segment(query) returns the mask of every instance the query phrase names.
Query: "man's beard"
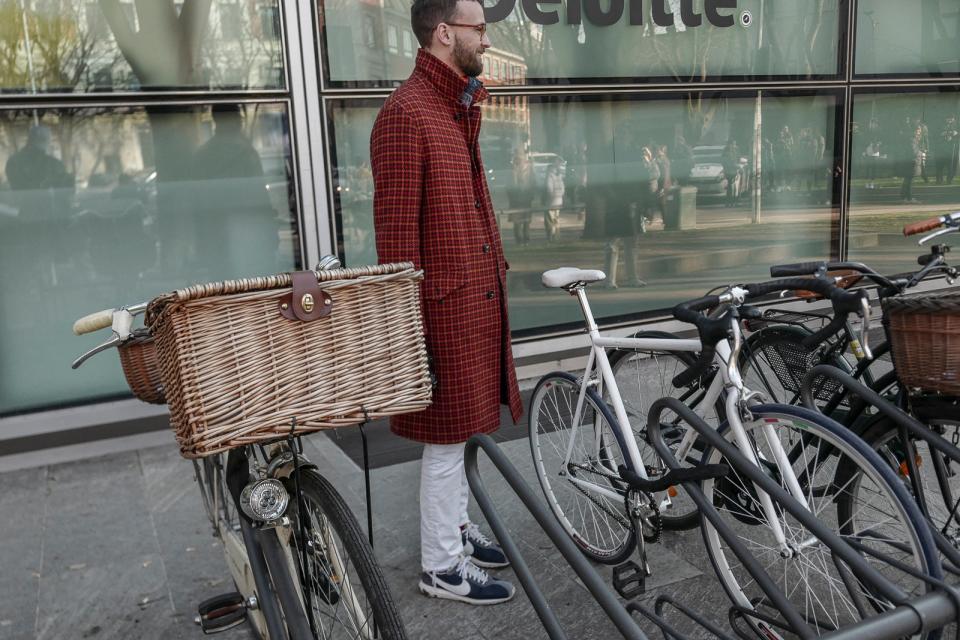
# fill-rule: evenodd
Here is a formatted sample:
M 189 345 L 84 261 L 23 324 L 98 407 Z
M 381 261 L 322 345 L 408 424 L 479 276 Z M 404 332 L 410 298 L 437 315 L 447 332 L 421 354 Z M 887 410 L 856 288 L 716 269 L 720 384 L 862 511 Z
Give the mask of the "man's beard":
M 464 45 L 460 39 L 455 37 L 453 53 L 453 61 L 465 75 L 472 77 L 477 77 L 483 72 L 483 63 L 478 54 L 479 50 L 473 50 Z

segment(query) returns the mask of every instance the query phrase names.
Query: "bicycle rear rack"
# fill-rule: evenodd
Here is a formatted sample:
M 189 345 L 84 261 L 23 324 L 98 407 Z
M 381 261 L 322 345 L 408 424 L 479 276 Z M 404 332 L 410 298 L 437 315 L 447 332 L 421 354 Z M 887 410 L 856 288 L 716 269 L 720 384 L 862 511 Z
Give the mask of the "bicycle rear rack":
M 935 586 L 937 590 L 909 600 L 901 589 L 884 577 L 861 556 L 860 551 L 880 556 L 875 550 L 860 548 L 832 533 L 800 504 L 795 502 L 779 485 L 752 464 L 717 432 L 676 399 L 664 397 L 651 407 L 648 431 L 652 443 L 668 467 L 676 470 L 680 465 L 662 440 L 659 427 L 659 415 L 666 410 L 673 411 L 697 430 L 705 442 L 719 450 L 728 464 L 767 493 L 829 548 L 849 590 L 857 582 L 871 585 L 873 592 L 896 605 L 893 609 L 821 636 L 790 602 L 711 505 L 696 483 L 683 483 L 685 489 L 769 599 L 776 612 L 771 616 L 737 607 L 731 608 L 731 618 L 747 615 L 805 638 L 821 637 L 833 640 L 890 640 L 942 627 L 960 618 L 960 592 L 937 580 L 911 572 L 914 576 Z M 487 492 L 478 469 L 478 452 L 482 448 L 493 465 L 580 579 L 589 592 L 624 638 L 641 640 L 647 637 L 632 614 L 638 613 L 656 626 L 667 640 L 679 640 L 687 637 L 664 619 L 664 609 L 669 606 L 704 630 L 723 640 L 730 640 L 732 636 L 693 610 L 665 595 L 656 598 L 653 611 L 634 601 L 623 604 L 579 550 L 549 510 L 525 481 L 497 444 L 487 435 L 476 435 L 467 442 L 465 453 L 466 474 L 470 488 L 487 521 L 511 562 L 518 578 L 550 638 L 554 640 L 566 640 L 566 635 L 554 611 L 547 601 Z M 862 615 L 869 610 L 861 598 L 853 594 Z M 745 636 L 734 624 L 734 634 Z

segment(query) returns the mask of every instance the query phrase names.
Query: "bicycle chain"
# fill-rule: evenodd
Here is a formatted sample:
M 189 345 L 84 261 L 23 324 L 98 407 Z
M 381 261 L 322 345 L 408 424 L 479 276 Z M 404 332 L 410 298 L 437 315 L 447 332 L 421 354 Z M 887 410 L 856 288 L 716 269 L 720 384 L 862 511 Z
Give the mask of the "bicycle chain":
M 626 521 L 621 514 L 616 513 L 600 502 L 575 482 L 571 482 L 571 485 L 599 509 L 617 521 L 620 525 L 626 528 L 632 528 L 632 523 Z M 615 476 L 598 471 L 579 464 L 569 463 L 570 467 L 608 479 L 622 481 L 619 476 Z
M 627 513 L 631 512 L 630 498 L 631 494 L 640 496 L 647 501 L 648 505 L 652 512 L 645 520 L 649 522 L 654 530 L 650 533 L 645 533 L 642 522 L 640 526 L 640 533 L 647 543 L 655 543 L 659 540 L 663 530 L 663 524 L 659 509 L 652 497 L 644 492 L 629 490 L 624 497 L 624 508 Z M 571 483 L 577 490 L 602 511 L 618 522 L 621 526 L 633 528 L 632 522 L 627 522 L 621 514 L 615 513 L 596 499 L 576 483 Z M 619 476 L 602 472 L 576 463 L 570 463 L 570 467 L 596 475 L 609 480 L 624 482 Z

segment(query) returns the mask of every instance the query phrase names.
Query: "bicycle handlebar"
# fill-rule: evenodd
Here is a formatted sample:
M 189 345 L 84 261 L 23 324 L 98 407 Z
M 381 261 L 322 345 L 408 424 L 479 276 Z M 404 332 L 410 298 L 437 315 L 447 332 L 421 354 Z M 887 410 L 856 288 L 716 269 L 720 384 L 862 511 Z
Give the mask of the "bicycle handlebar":
M 943 224 L 943 217 L 939 216 L 923 221 L 914 223 L 904 226 L 902 232 L 905 237 L 922 233 L 936 229 Z
M 850 313 L 862 313 L 864 325 L 861 336 L 865 353 L 869 353 L 869 347 L 866 341 L 866 335 L 869 328 L 869 319 L 867 299 L 864 291 L 848 291 L 828 281 L 812 278 L 787 278 L 770 282 L 745 285 L 748 298 L 755 298 L 777 291 L 792 289 L 812 291 L 830 300 L 834 311 L 834 316 L 828 324 L 819 330 L 803 339 L 801 343 L 804 348 L 812 349 L 843 329 Z
M 813 262 L 806 262 L 776 265 L 770 266 L 770 276 L 776 278 L 812 275 L 821 270 L 826 270 L 830 268 L 827 262 L 823 261 L 817 261 Z
M 812 349 L 844 328 L 848 315 L 852 312 L 860 313 L 863 317 L 861 332 L 861 342 L 864 350 L 871 358 L 867 336 L 869 325 L 869 303 L 864 291 L 848 291 L 831 282 L 815 278 L 787 278 L 773 281 L 743 285 L 744 299 L 756 298 L 774 292 L 786 290 L 802 290 L 814 292 L 830 300 L 834 311 L 834 317 L 825 327 L 803 339 L 802 344 L 805 348 Z M 696 380 L 710 367 L 716 352 L 716 344 L 730 335 L 730 315 L 724 312 L 720 317 L 712 318 L 699 313 L 727 302 L 736 302 L 736 295 L 708 296 L 676 305 L 673 309 L 673 315 L 677 320 L 695 325 L 700 336 L 701 346 L 700 356 L 694 364 L 673 378 L 672 383 L 676 388 L 683 388 Z
M 89 314 L 77 320 L 73 325 L 73 333 L 79 336 L 112 326 L 113 316 L 115 309 L 106 309 L 101 311 Z
M 888 278 L 879 274 L 863 263 L 859 262 L 837 261 L 833 262 L 822 261 L 808 262 L 770 266 L 770 275 L 775 278 L 814 275 L 821 272 L 850 270 L 860 273 L 881 287 L 895 287 L 894 283 Z
M 696 362 L 687 369 L 676 375 L 671 382 L 675 388 L 681 388 L 690 384 L 700 377 L 711 365 L 715 354 L 716 344 L 729 336 L 729 320 L 726 314 L 718 318 L 711 318 L 699 312 L 718 306 L 722 301 L 720 296 L 711 295 L 676 305 L 673 309 L 673 315 L 676 319 L 696 326 L 700 337 L 701 345 L 701 352 Z

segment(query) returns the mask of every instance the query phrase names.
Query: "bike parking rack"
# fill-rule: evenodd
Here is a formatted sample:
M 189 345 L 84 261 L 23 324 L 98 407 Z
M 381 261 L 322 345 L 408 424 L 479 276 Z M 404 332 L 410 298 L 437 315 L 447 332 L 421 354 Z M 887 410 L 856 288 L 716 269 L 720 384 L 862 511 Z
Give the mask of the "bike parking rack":
M 889 419 L 904 433 L 908 432 L 913 436 L 923 441 L 956 463 L 960 464 L 960 449 L 849 374 L 830 365 L 822 364 L 814 367 L 805 376 L 801 385 L 801 402 L 809 409 L 820 412 L 815 403 L 812 391 L 813 382 L 817 377 L 830 378 L 845 388 L 848 394 L 858 398 L 867 405 L 875 408 L 880 414 Z M 949 562 L 944 564 L 945 571 L 960 577 L 960 551 L 946 539 L 942 532 L 929 527 L 939 550 Z M 914 456 L 911 448 L 911 455 L 907 455 L 906 462 L 910 475 L 918 473 Z
M 663 398 L 652 404 L 647 429 L 651 443 L 671 470 L 681 467 L 660 436 L 659 415 L 666 410 L 674 412 L 695 429 L 707 444 L 719 450 L 728 464 L 768 494 L 829 547 L 845 582 L 856 579 L 871 585 L 877 594 L 891 601 L 896 607 L 819 637 L 835 640 L 889 640 L 941 628 L 960 618 L 960 593 L 944 583 L 912 572 L 913 576 L 931 583 L 938 589 L 912 600 L 867 562 L 850 542 L 836 536 L 714 429 L 675 398 Z M 647 637 L 632 614 L 638 613 L 655 625 L 667 640 L 678 640 L 687 638 L 664 619 L 664 610 L 670 606 L 704 630 L 724 640 L 734 637 L 686 606 L 665 595 L 657 597 L 652 611 L 635 600 L 623 603 L 578 548 L 543 502 L 534 492 L 492 438 L 484 434 L 470 437 L 465 450 L 465 469 L 470 488 L 494 534 L 506 553 L 518 578 L 551 640 L 566 640 L 567 636 L 487 492 L 478 468 L 478 452 L 482 448 L 491 462 L 624 638 L 640 640 Z M 684 488 L 774 605 L 780 617 L 767 615 L 733 606 L 730 612 L 731 619 L 748 615 L 789 631 L 801 638 L 813 638 L 819 635 L 779 590 L 772 580 L 707 500 L 696 482 L 683 482 Z M 735 635 L 747 637 L 733 625 Z M 872 555 L 883 557 L 874 550 L 868 550 Z M 867 611 L 860 601 L 861 612 Z

